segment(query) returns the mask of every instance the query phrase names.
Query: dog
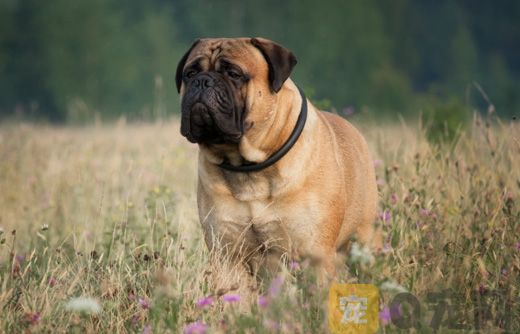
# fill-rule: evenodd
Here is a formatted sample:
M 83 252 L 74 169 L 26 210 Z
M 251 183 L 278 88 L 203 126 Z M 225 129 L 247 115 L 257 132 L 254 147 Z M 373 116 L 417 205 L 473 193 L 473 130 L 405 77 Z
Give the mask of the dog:
M 181 97 L 181 134 L 199 146 L 197 202 L 199 216 L 207 246 L 242 262 L 253 276 L 261 270 L 274 271 L 286 260 L 308 258 L 321 273 L 329 277 L 335 275 L 335 261 L 338 254 L 347 253 L 350 238 L 355 234 L 359 242 L 378 248 L 382 247 L 380 232 L 374 225 L 378 202 L 378 195 L 373 161 L 364 138 L 349 122 L 335 114 L 318 111 L 289 77 L 297 61 L 293 53 L 275 42 L 262 38 L 212 38 L 196 40 L 179 62 L 176 71 L 176 85 Z

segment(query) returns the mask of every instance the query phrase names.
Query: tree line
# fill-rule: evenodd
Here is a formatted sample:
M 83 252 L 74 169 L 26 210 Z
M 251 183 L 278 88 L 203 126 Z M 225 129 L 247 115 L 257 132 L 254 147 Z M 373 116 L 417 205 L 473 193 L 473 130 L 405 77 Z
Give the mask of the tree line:
M 377 1 L 373 0 L 331 1 L 291 0 L 281 1 L 209 0 L 151 0 L 147 1 L 129 0 L 1 0 L 0 5 L 0 116 L 21 116 L 54 121 L 82 120 L 97 115 L 108 120 L 124 114 L 131 118 L 152 118 L 178 113 L 178 99 L 173 80 L 176 63 L 195 38 L 204 37 L 261 36 L 275 40 L 291 49 L 299 60 L 292 76 L 321 107 L 347 113 L 368 110 L 374 115 L 385 117 L 412 116 L 428 106 L 452 104 L 481 107 L 492 102 L 499 114 L 508 117 L 517 113 L 520 103 L 520 1 L 417 1 L 407 0 Z

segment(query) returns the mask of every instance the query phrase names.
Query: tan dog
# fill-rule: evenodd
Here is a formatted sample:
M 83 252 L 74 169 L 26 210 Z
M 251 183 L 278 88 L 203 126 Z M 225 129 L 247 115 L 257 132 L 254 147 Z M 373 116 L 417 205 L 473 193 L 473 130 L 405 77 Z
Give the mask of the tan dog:
M 373 164 L 365 141 L 359 132 L 347 121 L 333 114 L 319 111 L 308 101 L 303 101 L 298 89 L 288 77 L 297 61 L 292 53 L 276 43 L 261 38 L 199 39 L 182 58 L 177 68 L 176 83 L 182 98 L 182 114 L 181 133 L 200 147 L 198 174 L 198 201 L 199 215 L 209 249 L 217 248 L 242 260 L 254 274 L 261 268 L 276 269 L 282 259 L 307 257 L 329 274 L 335 274 L 335 260 L 337 252 L 345 250 L 350 236 L 355 233 L 360 242 L 379 245 L 380 239 L 373 226 L 376 215 L 377 191 Z M 270 166 L 249 173 L 240 169 L 255 163 L 264 163 L 289 141 L 297 124 L 304 129 L 285 155 Z M 300 124 L 304 107 L 308 108 L 306 122 Z

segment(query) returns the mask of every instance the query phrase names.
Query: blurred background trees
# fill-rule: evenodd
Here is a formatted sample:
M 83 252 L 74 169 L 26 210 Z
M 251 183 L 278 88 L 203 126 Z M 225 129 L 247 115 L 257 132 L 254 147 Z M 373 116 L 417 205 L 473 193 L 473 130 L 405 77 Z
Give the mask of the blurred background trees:
M 413 1 L 409 0 L 377 1 L 373 0 L 333 1 L 288 0 L 284 1 L 204 0 L 151 0 L 147 1 L 129 0 L 0 0 L 0 117 L 21 116 L 41 120 L 80 122 L 97 117 L 109 119 L 124 115 L 132 119 L 153 119 L 178 112 L 178 99 L 173 78 L 177 61 L 196 37 L 216 37 L 261 36 L 275 40 L 293 50 L 299 61 L 292 77 L 322 106 L 335 108 L 339 113 L 368 110 L 373 117 L 395 118 L 399 114 L 410 118 L 429 108 L 444 110 L 465 110 L 471 107 L 487 108 L 488 103 L 473 83 L 478 83 L 491 99 L 499 115 L 507 117 L 517 114 L 520 106 L 520 2 L 515 0 L 505 1 Z

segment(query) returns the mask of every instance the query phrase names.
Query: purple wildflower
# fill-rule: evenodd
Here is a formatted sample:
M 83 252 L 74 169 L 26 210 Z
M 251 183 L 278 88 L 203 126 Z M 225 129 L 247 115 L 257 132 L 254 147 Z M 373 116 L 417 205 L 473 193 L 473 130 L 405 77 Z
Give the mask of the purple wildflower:
M 355 112 L 355 111 L 354 107 L 350 106 L 349 107 L 343 108 L 342 111 L 343 115 L 346 116 L 350 116 L 354 114 Z
M 392 305 L 390 309 L 390 317 L 394 319 L 400 319 L 403 314 L 402 309 L 402 305 L 400 304 L 398 305 Z
M 269 299 L 265 296 L 259 296 L 257 302 L 258 306 L 261 308 L 267 308 L 269 304 Z
M 379 159 L 375 159 L 373 162 L 374 167 L 376 168 L 382 165 L 383 163 L 383 161 Z
M 389 210 L 385 210 L 379 214 L 379 218 L 385 223 L 389 222 L 391 220 L 392 216 L 390 211 Z
M 396 204 L 398 202 L 399 198 L 397 194 L 396 193 L 392 193 L 391 196 L 391 198 L 390 199 L 392 204 Z
M 384 326 L 388 325 L 391 321 L 391 316 L 390 309 L 389 307 L 385 305 L 381 311 L 379 313 L 379 317 L 381 321 Z
M 211 306 L 213 303 L 213 298 L 212 296 L 208 296 L 200 299 L 196 302 L 196 306 L 201 309 Z
M 516 245 L 516 249 L 520 251 L 520 243 L 519 241 Z
M 228 332 L 228 324 L 226 320 L 224 319 L 222 319 L 219 321 L 219 325 L 224 332 Z
M 54 287 L 58 282 L 56 278 L 51 276 L 50 278 L 49 276 L 48 283 L 50 287 Z
M 148 301 L 144 298 L 139 298 L 138 301 L 139 305 L 140 304 L 143 309 L 148 310 L 150 308 L 150 304 L 149 301 Z
M 184 329 L 184 334 L 205 334 L 207 330 L 207 325 L 205 324 L 200 321 L 196 321 L 187 325 Z
M 422 209 L 419 210 L 419 214 L 424 217 L 425 217 L 429 216 L 431 212 L 430 211 L 430 210 L 422 208 Z
M 280 329 L 280 324 L 277 322 L 273 320 L 269 319 L 265 319 L 263 322 L 264 327 L 272 331 L 276 331 Z
M 141 320 L 141 317 L 139 313 L 135 313 L 132 317 L 131 319 L 131 323 L 133 327 L 137 327 Z
M 290 261 L 289 266 L 290 269 L 293 270 L 298 270 L 300 269 L 300 265 L 299 262 L 292 260 L 294 261 Z
M 282 285 L 283 285 L 284 281 L 283 277 L 282 276 L 278 276 L 272 281 L 268 291 L 269 292 L 269 296 L 274 297 L 275 297 L 280 293 Z
M 25 314 L 25 318 L 28 325 L 32 326 L 36 325 L 40 322 L 41 318 L 41 316 L 40 312 L 30 312 Z
M 240 299 L 240 295 L 236 294 L 227 294 L 223 296 L 222 295 L 222 299 L 226 302 L 232 303 L 237 302 L 239 302 L 241 298 Z
M 383 246 L 382 251 L 384 254 L 390 253 L 393 249 L 390 243 L 391 242 L 384 242 Z
M 135 301 L 135 294 L 132 292 L 134 291 L 130 291 L 128 294 L 128 299 L 133 301 L 134 299 Z
M 145 325 L 143 329 L 142 334 L 152 334 L 152 329 L 151 325 L 147 324 L 148 325 Z

